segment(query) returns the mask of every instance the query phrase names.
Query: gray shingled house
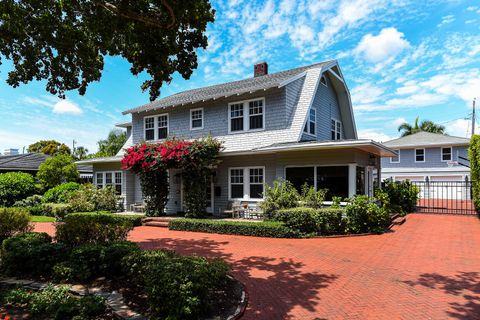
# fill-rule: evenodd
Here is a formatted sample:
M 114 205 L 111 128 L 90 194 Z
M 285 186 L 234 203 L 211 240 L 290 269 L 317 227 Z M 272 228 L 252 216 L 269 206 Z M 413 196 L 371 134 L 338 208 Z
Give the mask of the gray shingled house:
M 381 144 L 371 140 L 358 140 L 349 91 L 337 61 L 329 61 L 270 74 L 266 62 L 254 65 L 254 77 L 238 81 L 181 92 L 123 112 L 131 117 L 131 122 L 119 125 L 126 128 L 129 136 L 124 148 L 143 141 L 156 142 L 173 135 L 179 138 L 194 139 L 210 134 L 223 142 L 225 149 L 220 155 L 221 162 L 211 180 L 208 203 L 210 212 L 218 214 L 227 208 L 232 201 L 261 202 L 265 184 L 272 184 L 276 178 L 289 179 L 298 189 L 305 183 L 321 188 L 329 188 L 329 197 L 336 196 L 346 197 L 356 194 L 372 194 L 374 182 L 373 170 L 380 170 L 380 158 L 394 156 L 394 152 Z M 122 191 L 127 209 L 130 204 L 142 202 L 142 194 L 138 177 L 121 169 L 122 150 L 114 157 L 86 160 L 78 163 L 94 165 L 94 181 L 99 187 L 113 185 Z M 167 208 L 168 213 L 182 212 L 182 178 L 175 169 L 170 174 L 170 196 Z

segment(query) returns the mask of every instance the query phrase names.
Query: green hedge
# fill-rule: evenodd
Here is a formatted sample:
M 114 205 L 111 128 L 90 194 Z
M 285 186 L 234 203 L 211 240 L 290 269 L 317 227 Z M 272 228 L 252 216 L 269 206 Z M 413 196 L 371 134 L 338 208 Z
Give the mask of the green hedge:
M 127 239 L 128 232 L 132 230 L 134 226 L 132 220 L 111 214 L 99 213 L 73 213 L 66 216 L 63 223 L 56 226 L 56 240 L 69 246 L 76 246 L 84 244 L 99 244 L 117 241 L 123 241 Z
M 4 206 L 8 207 L 13 205 L 17 201 L 19 201 L 34 194 L 36 190 L 35 183 L 33 176 L 27 173 L 19 172 L 10 172 L 6 173 L 0 174 L 0 206 Z
M 72 193 L 80 188 L 80 184 L 73 182 L 69 182 L 62 184 L 52 188 L 46 191 L 44 195 L 42 201 L 45 203 L 67 203 Z
M 478 212 L 480 209 L 480 135 L 472 135 L 468 152 L 469 156 L 470 164 L 470 169 L 472 185 L 472 194 L 475 207 Z
M 314 235 L 325 235 L 342 234 L 346 233 L 346 227 L 345 210 L 341 209 L 325 208 L 317 209 L 302 207 L 286 209 L 279 210 L 273 215 L 272 220 L 282 222 L 290 229 L 305 236 Z
M 23 233 L 31 230 L 33 225 L 30 225 L 30 215 L 26 209 L 22 208 L 0 208 L 0 245 L 3 240 L 16 234 Z
M 263 222 L 245 222 L 216 220 L 193 219 L 184 218 L 169 221 L 169 230 L 188 231 L 205 232 L 209 233 L 230 234 L 250 236 L 285 238 L 299 237 L 299 235 L 294 231 L 290 229 L 280 222 L 267 221 Z

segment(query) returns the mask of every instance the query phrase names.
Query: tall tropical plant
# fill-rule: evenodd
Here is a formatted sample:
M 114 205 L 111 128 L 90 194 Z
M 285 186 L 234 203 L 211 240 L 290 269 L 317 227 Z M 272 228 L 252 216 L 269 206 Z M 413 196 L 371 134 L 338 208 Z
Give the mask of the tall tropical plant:
M 405 122 L 398 127 L 398 131 L 401 132 L 402 137 L 417 133 L 423 131 L 432 133 L 445 134 L 445 127 L 439 124 L 437 124 L 429 120 L 426 120 L 422 121 L 419 125 L 419 117 L 417 116 L 413 125 Z

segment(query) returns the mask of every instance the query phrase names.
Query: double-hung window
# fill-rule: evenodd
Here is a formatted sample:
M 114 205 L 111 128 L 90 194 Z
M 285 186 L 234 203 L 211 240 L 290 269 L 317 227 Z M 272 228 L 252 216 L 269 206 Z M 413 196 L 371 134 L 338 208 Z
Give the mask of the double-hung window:
M 254 200 L 263 198 L 264 186 L 264 167 L 249 167 L 245 168 L 229 168 L 230 190 L 230 199 Z
M 258 99 L 236 102 L 229 104 L 229 130 L 231 133 L 248 131 L 249 130 L 260 130 L 264 129 L 265 103 L 263 97 L 262 99 Z
M 425 149 L 415 149 L 415 162 L 425 162 Z
M 442 161 L 451 161 L 452 159 L 452 148 L 450 147 L 442 147 Z
M 203 108 L 200 108 L 196 109 L 191 109 L 190 112 L 190 126 L 191 130 L 196 130 L 203 129 Z
M 394 150 L 397 154 L 398 155 L 390 158 L 390 163 L 399 163 L 400 161 L 400 150 L 396 149 L 398 150 Z
M 315 135 L 316 131 L 316 109 L 312 108 L 309 110 L 308 119 L 304 128 L 304 132 L 313 135 Z
M 148 141 L 159 140 L 167 138 L 168 134 L 168 129 L 169 121 L 168 114 L 161 114 L 163 115 L 149 116 L 144 118 L 144 126 L 145 130 L 144 135 L 145 140 Z
M 94 180 L 95 185 L 99 188 L 103 188 L 109 186 L 116 190 L 117 194 L 122 194 L 123 174 L 121 171 L 106 171 L 104 172 L 96 172 L 95 175 L 95 182 Z
M 335 119 L 331 119 L 331 140 L 341 140 L 342 138 L 342 127 L 341 122 Z

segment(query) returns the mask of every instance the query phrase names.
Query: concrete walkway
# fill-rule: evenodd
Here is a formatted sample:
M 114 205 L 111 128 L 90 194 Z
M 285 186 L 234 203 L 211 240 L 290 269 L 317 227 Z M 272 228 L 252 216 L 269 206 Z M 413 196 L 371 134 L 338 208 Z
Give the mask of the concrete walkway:
M 474 216 L 427 215 L 413 214 L 408 216 L 406 223 L 387 234 L 361 237 L 300 239 L 276 239 L 171 231 L 162 228 L 148 227 L 138 227 L 130 234 L 130 239 L 146 249 L 169 248 L 183 254 L 194 254 L 228 260 L 232 265 L 234 276 L 246 284 L 251 299 L 244 319 L 467 319 L 480 319 L 480 220 Z M 53 232 L 52 224 L 38 224 L 35 230 Z

